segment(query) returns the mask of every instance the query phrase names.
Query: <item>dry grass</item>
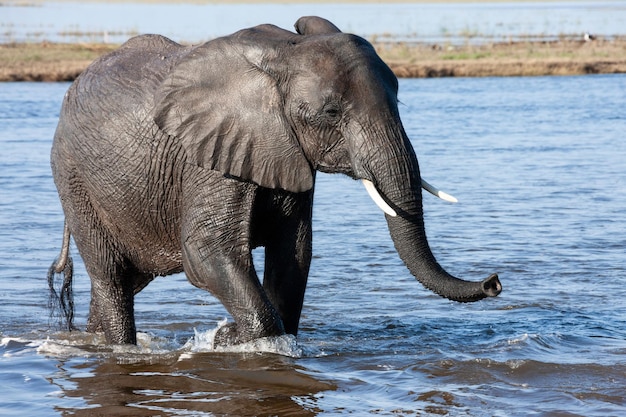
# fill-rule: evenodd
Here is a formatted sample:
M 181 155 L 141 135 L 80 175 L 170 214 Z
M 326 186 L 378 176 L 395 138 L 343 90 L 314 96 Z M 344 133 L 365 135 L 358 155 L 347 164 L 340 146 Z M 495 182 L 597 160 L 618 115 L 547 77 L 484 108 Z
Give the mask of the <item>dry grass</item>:
M 564 40 L 549 42 L 513 42 L 458 46 L 444 45 L 413 44 L 397 42 L 374 42 L 377 51 L 399 77 L 487 76 L 566 75 L 597 73 L 626 73 L 626 39 L 598 40 L 591 42 Z M 0 44 L 0 81 L 71 81 L 93 60 L 104 53 L 114 50 L 118 45 L 90 44 L 59 44 L 43 42 L 44 43 Z
M 43 42 L 38 43 L 0 44 L 0 81 L 70 81 L 74 79 L 95 59 L 105 53 L 116 49 L 118 45 L 92 44 L 60 44 Z
M 599 39 L 591 42 L 568 40 L 553 41 L 488 43 L 480 45 L 462 45 L 464 46 L 393 43 L 374 43 L 379 54 L 399 77 L 485 76 L 575 75 L 597 73 L 626 73 L 626 39 L 617 39 L 609 40 Z

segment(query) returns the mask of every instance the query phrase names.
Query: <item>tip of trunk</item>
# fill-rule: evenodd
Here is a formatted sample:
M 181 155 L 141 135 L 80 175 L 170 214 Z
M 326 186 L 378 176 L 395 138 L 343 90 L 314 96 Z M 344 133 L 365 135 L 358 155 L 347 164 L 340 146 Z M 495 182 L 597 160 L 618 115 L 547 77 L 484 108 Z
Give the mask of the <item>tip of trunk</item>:
M 478 301 L 485 298 L 498 296 L 502 292 L 502 287 L 498 275 L 494 273 L 481 282 L 474 282 L 460 281 L 466 284 L 456 288 L 464 287 L 464 290 L 450 292 L 452 293 L 444 294 L 435 291 L 440 295 L 453 301 L 462 302 L 471 302 Z
M 494 273 L 487 278 L 482 282 L 482 290 L 486 297 L 494 297 L 500 294 L 502 290 L 502 286 L 499 280 L 498 275 Z

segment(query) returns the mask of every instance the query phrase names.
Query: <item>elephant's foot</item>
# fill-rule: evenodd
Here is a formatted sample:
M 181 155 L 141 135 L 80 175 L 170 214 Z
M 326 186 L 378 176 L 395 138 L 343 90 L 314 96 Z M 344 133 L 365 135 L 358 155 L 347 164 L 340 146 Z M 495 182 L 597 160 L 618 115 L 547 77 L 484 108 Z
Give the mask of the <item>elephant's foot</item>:
M 99 317 L 99 315 L 97 319 L 96 316 L 98 315 L 91 314 L 90 314 L 88 318 L 86 330 L 89 333 L 103 333 L 103 328 L 102 323 Z
M 285 333 L 282 326 L 282 323 L 279 322 L 277 326 L 269 329 L 250 331 L 251 330 L 246 331 L 246 327 L 239 326 L 234 322 L 221 326 L 217 331 L 214 340 L 214 347 L 221 347 L 237 345 L 249 342 L 253 340 L 268 337 L 284 335 Z
M 108 344 L 117 344 L 121 345 L 128 344 L 137 345 L 136 331 L 133 323 L 123 323 L 120 325 L 116 325 L 112 323 L 105 323 L 99 315 L 90 313 L 87 323 L 86 330 L 87 333 L 91 333 L 97 335 L 103 334 Z
M 222 347 L 236 345 L 242 343 L 238 335 L 236 323 L 228 323 L 218 329 L 214 339 L 214 347 L 220 346 Z

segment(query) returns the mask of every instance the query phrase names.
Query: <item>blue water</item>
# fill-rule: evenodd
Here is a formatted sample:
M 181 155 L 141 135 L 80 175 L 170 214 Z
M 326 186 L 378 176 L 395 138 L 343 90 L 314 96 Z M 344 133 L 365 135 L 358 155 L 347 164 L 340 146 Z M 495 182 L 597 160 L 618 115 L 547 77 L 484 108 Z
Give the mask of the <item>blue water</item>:
M 48 316 L 46 271 L 60 248 L 63 218 L 50 173 L 48 155 L 66 84 L 9 83 L 0 85 L 0 392 L 0 415 L 133 415 L 137 416 L 228 415 L 294 415 L 621 416 L 626 414 L 626 145 L 626 75 L 609 76 L 400 80 L 401 113 L 418 155 L 424 177 L 459 198 L 459 204 L 448 204 L 425 194 L 426 230 L 437 259 L 452 273 L 474 280 L 498 271 L 505 289 L 498 298 L 471 304 L 449 302 L 428 292 L 412 278 L 395 253 L 382 215 L 358 183 L 341 176 L 319 175 L 314 216 L 314 256 L 298 340 L 282 338 L 245 347 L 236 352 L 214 352 L 207 341 L 227 312 L 211 295 L 190 285 L 183 275 L 157 279 L 136 297 L 136 313 L 141 345 L 133 349 L 106 346 L 99 337 L 80 333 L 59 333 Z M 89 301 L 89 281 L 75 249 L 77 324 L 85 328 Z
M 231 33 L 245 27 L 270 22 L 289 29 L 299 17 L 305 15 L 318 15 L 328 18 L 344 31 L 355 33 L 365 37 L 390 38 L 428 42 L 464 42 L 469 39 L 508 40 L 527 36 L 552 39 L 562 36 L 581 36 L 586 31 L 603 36 L 626 35 L 626 3 L 620 0 L 606 1 L 588 1 L 455 3 L 451 4 L 403 3 L 384 2 L 365 4 L 328 4 L 192 4 L 162 4 L 140 4 L 129 2 L 43 2 L 27 3 L 29 7 L 16 6 L 10 1 L 0 7 L 0 42 L 22 41 L 121 42 L 136 33 L 160 33 L 177 41 L 198 42 Z

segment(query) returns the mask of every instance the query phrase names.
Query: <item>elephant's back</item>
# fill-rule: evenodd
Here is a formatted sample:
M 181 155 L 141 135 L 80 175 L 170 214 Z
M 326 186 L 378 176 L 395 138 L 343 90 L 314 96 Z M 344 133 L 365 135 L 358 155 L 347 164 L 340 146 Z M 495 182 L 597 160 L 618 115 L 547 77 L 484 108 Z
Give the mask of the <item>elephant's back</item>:
M 70 87 L 64 98 L 58 127 L 55 134 L 54 147 L 62 147 L 66 153 L 81 157 L 98 157 L 97 153 L 107 155 L 125 149 L 146 137 L 153 124 L 151 117 L 155 90 L 188 49 L 160 35 L 142 35 L 130 39 L 118 49 L 97 59 L 84 71 Z
M 85 82 L 84 78 L 99 77 L 105 80 L 110 79 L 120 78 L 135 82 L 156 79 L 157 83 L 182 56 L 187 52 L 188 48 L 175 42 L 164 36 L 148 34 L 150 35 L 141 35 L 131 38 L 115 50 L 96 59 L 77 80 Z
M 130 39 L 114 51 L 101 57 L 92 63 L 78 79 L 78 83 L 90 84 L 95 83 L 94 88 L 109 88 L 111 93 L 121 92 L 118 87 L 122 87 L 122 94 L 131 93 L 131 97 L 136 96 L 132 93 L 153 92 L 167 74 L 187 52 L 188 48 L 181 45 L 161 35 L 140 35 Z
M 82 114 L 87 117 L 96 119 L 105 114 L 109 120 L 111 116 L 140 112 L 151 106 L 154 92 L 163 79 L 186 52 L 186 48 L 160 35 L 142 35 L 133 38 L 125 43 L 118 49 L 97 59 L 81 74 L 70 88 L 66 97 L 70 103 L 66 110 L 72 113 Z

